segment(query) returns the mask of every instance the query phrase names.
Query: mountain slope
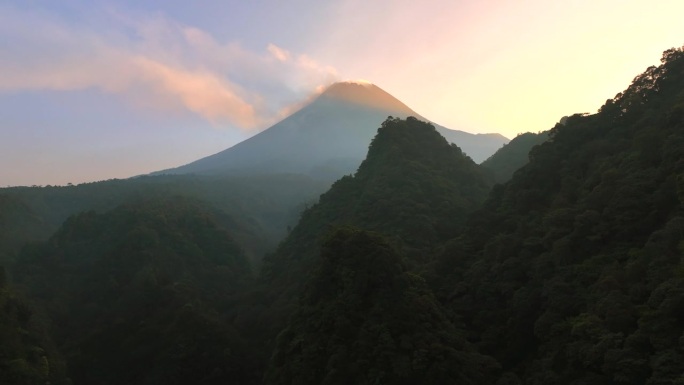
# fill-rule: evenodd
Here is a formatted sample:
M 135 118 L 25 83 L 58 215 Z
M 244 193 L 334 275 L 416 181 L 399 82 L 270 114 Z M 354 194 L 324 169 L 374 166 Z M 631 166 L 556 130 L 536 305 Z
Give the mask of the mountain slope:
M 24 249 L 15 268 L 16 285 L 30 295 L 52 321 L 52 335 L 66 359 L 74 384 L 171 384 L 194 383 L 216 384 L 235 381 L 254 384 L 250 348 L 234 329 L 228 317 L 233 299 L 252 279 L 247 260 L 224 228 L 219 225 L 215 214 L 194 201 L 178 198 L 149 200 L 121 206 L 104 214 L 89 212 L 71 217 L 50 240 Z
M 574 115 L 550 131 L 550 139 L 530 151 L 530 162 L 519 170 L 507 184 L 495 187 L 484 208 L 473 214 L 465 235 L 451 242 L 436 269 L 441 296 L 455 314 L 461 315 L 481 353 L 496 357 L 506 372 L 509 383 L 542 384 L 680 384 L 684 370 L 684 186 L 684 53 L 680 48 L 665 51 L 661 66 L 648 68 L 628 89 L 607 102 L 596 115 Z
M 432 125 L 413 118 L 402 119 L 392 118 L 384 121 L 368 151 L 368 155 L 354 176 L 346 176 L 336 182 L 320 199 L 318 203 L 303 212 L 300 220 L 274 253 L 265 257 L 262 270 L 263 302 L 268 303 L 269 312 L 264 315 L 265 319 L 252 323 L 264 325 L 263 337 L 273 338 L 281 331 L 293 309 L 304 282 L 317 262 L 321 242 L 330 231 L 340 226 L 348 226 L 382 233 L 398 249 L 408 257 L 407 261 L 413 268 L 423 266 L 443 242 L 458 233 L 467 215 L 478 207 L 489 191 L 490 183 L 475 163 L 455 146 L 448 144 Z
M 50 383 L 58 385 L 71 383 L 65 378 L 64 365 L 58 353 L 54 351 L 53 346 L 47 334 L 43 323 L 35 315 L 33 309 L 9 286 L 4 268 L 0 265 L 0 342 L 0 382 L 4 385 L 34 385 Z
M 346 228 L 337 231 L 328 238 L 322 248 L 317 267 L 309 279 L 296 311 L 288 326 L 278 337 L 278 343 L 265 378 L 265 384 L 407 384 L 482 384 L 493 383 L 496 366 L 492 359 L 478 355 L 466 342 L 462 333 L 450 323 L 422 278 L 410 272 L 399 254 L 377 234 Z
M 265 252 L 272 251 L 286 234 L 287 227 L 294 225 L 305 202 L 312 201 L 329 187 L 330 183 L 299 175 L 279 175 L 225 176 L 176 175 L 139 177 L 122 180 L 112 180 L 69 186 L 21 187 L 0 189 L 0 261 L 12 261 L 15 253 L 27 241 L 45 241 L 71 215 L 90 210 L 104 212 L 131 200 L 184 196 L 204 201 L 228 214 L 229 222 L 222 223 L 241 246 L 253 264 L 257 266 Z
M 283 172 L 300 173 L 335 179 L 356 169 L 363 158 L 378 125 L 389 116 L 403 117 L 413 116 L 426 120 L 395 98 L 375 85 L 352 82 L 334 83 L 311 103 L 280 122 L 256 135 L 226 150 L 180 167 L 158 172 L 163 174 L 190 173 L 212 174 L 221 173 L 279 173 Z M 479 162 L 495 152 L 508 139 L 498 134 L 476 135 L 438 127 L 438 131 L 450 141 L 460 146 L 470 156 Z
M 481 163 L 482 167 L 490 171 L 497 183 L 504 183 L 511 179 L 513 173 L 529 162 L 529 151 L 535 146 L 548 140 L 548 132 L 543 132 L 535 134 L 528 132 L 517 136 L 491 156 Z
M 26 242 L 48 237 L 53 229 L 20 198 L 9 194 L 4 194 L 0 193 L 0 265 L 12 263 L 17 253 Z
M 457 234 L 468 214 L 481 204 L 490 188 L 490 182 L 476 164 L 457 147 L 449 144 L 440 136 L 432 125 L 410 117 L 405 120 L 397 118 L 387 119 L 379 129 L 368 150 L 368 155 L 354 176 L 346 176 L 334 183 L 330 190 L 322 195 L 318 203 L 304 212 L 299 222 L 273 255 L 265 258 L 264 276 L 291 284 L 308 270 L 319 241 L 331 226 L 349 225 L 383 233 L 417 261 L 446 240 Z

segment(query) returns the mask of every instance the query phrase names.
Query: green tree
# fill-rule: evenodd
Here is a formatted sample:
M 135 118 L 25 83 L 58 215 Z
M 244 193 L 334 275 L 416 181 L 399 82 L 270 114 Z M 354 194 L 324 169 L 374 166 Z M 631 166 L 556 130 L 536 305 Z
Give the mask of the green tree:
M 378 235 L 345 227 L 334 232 L 322 247 L 319 264 L 307 284 L 295 313 L 288 327 L 281 333 L 266 376 L 266 384 L 444 384 L 451 383 L 480 384 L 491 383 L 497 368 L 492 360 L 473 351 L 460 331 L 450 323 L 420 276 L 408 271 L 402 259 L 388 243 Z

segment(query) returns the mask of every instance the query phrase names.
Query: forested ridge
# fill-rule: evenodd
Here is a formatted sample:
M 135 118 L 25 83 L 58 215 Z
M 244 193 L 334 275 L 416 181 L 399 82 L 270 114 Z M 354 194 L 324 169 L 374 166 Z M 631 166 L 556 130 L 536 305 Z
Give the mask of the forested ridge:
M 627 90 L 606 103 L 596 115 L 575 115 L 550 130 L 550 140 L 532 149 L 528 163 L 504 186 L 496 186 L 482 209 L 472 216 L 466 233 L 450 243 L 438 266 L 439 288 L 442 300 L 464 319 L 472 339 L 483 353 L 494 356 L 502 365 L 508 383 L 545 384 L 663 384 L 681 380 L 684 372 L 684 274 L 684 226 L 683 209 L 684 165 L 684 52 L 670 49 L 663 54 L 663 64 L 638 76 Z
M 146 199 L 164 199 L 175 196 L 184 196 L 205 201 L 226 214 L 232 222 L 224 224 L 242 247 L 252 263 L 258 265 L 263 254 L 275 247 L 280 239 L 285 235 L 287 226 L 293 226 L 304 204 L 312 201 L 329 186 L 331 182 L 294 174 L 250 175 L 225 175 L 205 176 L 191 175 L 178 175 L 141 176 L 123 180 L 110 180 L 77 185 L 57 186 L 14 187 L 0 190 L 0 251 L 0 264 L 9 262 L 16 256 L 21 244 L 30 241 L 45 241 L 70 216 L 88 210 L 103 212 L 131 201 Z
M 25 247 L 15 268 L 16 287 L 24 289 L 51 321 L 51 335 L 69 365 L 69 375 L 74 382 L 86 384 L 99 383 L 143 384 L 224 383 L 234 377 L 248 377 L 250 373 L 248 345 L 230 323 L 235 296 L 247 287 L 253 278 L 246 257 L 220 223 L 220 218 L 197 202 L 183 198 L 143 200 L 101 214 L 86 212 L 72 217 L 46 242 Z M 240 358 L 231 362 L 233 355 Z
M 548 138 L 548 132 L 533 133 L 527 132 L 517 136 L 482 163 L 481 166 L 492 174 L 492 176 L 497 183 L 504 183 L 511 179 L 515 171 L 516 171 L 528 163 L 530 150 L 535 146 L 544 143 Z
M 59 353 L 55 348 L 47 332 L 46 327 L 36 315 L 30 304 L 8 285 L 5 268 L 0 267 L 0 342 L 0 383 L 8 385 L 18 385 L 54 383 L 64 383 L 66 376 L 64 362 Z
M 464 333 L 450 322 L 430 291 L 422 277 L 410 271 L 405 258 L 378 234 L 350 228 L 340 228 L 330 235 L 321 247 L 319 263 L 307 282 L 297 310 L 279 337 L 265 380 L 269 384 L 366 384 L 389 383 L 393 384 L 442 383 L 476 384 L 492 381 L 498 365 L 490 358 L 478 354 L 465 340 Z
M 383 233 L 417 260 L 428 258 L 439 244 L 459 231 L 469 213 L 482 203 L 492 184 L 483 171 L 455 145 L 451 145 L 429 124 L 410 117 L 406 120 L 390 117 L 384 122 L 370 145 L 367 158 L 362 163 L 355 174 L 346 176 L 334 183 L 330 190 L 321 196 L 318 203 L 303 212 L 299 222 L 274 253 L 266 257 L 263 275 L 268 282 L 273 283 L 285 280 L 290 287 L 305 274 L 318 251 L 322 237 L 335 226 L 354 226 Z
M 213 191 L 208 183 L 180 189 L 193 194 L 131 194 L 108 201 L 90 197 L 100 205 L 71 216 L 47 240 L 28 242 L 45 236 L 48 214 L 63 208 L 35 192 L 0 194 L 0 224 L 12 236 L 1 238 L 8 274 L 0 274 L 0 337 L 0 379 L 1 383 L 106 384 L 217 383 L 276 384 L 684 384 L 684 51 L 674 48 L 664 52 L 661 65 L 648 68 L 623 92 L 606 102 L 597 113 L 569 116 L 546 133 L 521 135 L 480 167 L 440 136 L 432 125 L 413 118 L 389 118 L 381 125 L 358 171 L 337 181 L 315 204 L 308 203 L 279 246 L 261 260 L 247 254 L 263 233 L 263 226 L 249 220 L 249 207 L 231 208 L 236 192 Z M 280 227 L 288 224 L 279 207 L 263 194 L 265 208 L 255 220 L 276 212 Z M 292 207 L 301 191 L 292 186 L 292 196 L 281 199 Z

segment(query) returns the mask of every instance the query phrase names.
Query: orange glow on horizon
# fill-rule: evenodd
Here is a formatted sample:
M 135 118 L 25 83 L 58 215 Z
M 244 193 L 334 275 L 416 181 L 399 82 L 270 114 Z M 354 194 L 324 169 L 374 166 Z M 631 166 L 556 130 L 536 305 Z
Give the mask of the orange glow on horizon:
M 684 12 L 684 1 L 661 1 L 657 2 L 605 0 L 601 1 L 577 0 L 563 3 L 534 0 L 515 2 L 498 0 L 482 2 L 440 2 L 440 11 L 429 7 L 431 2 L 393 7 L 382 16 L 350 26 L 347 19 L 345 28 L 357 30 L 359 35 L 377 33 L 371 44 L 364 44 L 347 59 L 326 48 L 352 43 L 352 36 L 334 33 L 344 26 L 337 24 L 330 26 L 332 37 L 318 43 L 323 47 L 317 54 L 341 68 L 342 76 L 368 78 L 424 116 L 447 127 L 473 132 L 500 132 L 509 138 L 526 131 L 536 132 L 549 129 L 563 116 L 581 112 L 595 112 L 605 101 L 628 87 L 632 79 L 651 65 L 658 64 L 662 51 L 684 45 L 684 24 L 680 21 Z M 340 12 L 349 11 L 340 6 Z

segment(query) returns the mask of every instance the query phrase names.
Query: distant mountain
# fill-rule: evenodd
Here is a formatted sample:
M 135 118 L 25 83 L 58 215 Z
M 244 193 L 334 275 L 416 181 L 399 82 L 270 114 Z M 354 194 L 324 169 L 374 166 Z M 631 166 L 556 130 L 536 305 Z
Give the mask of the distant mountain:
M 274 249 L 286 233 L 287 227 L 295 224 L 305 202 L 314 201 L 331 183 L 302 175 L 284 174 L 260 175 L 187 175 L 147 176 L 122 180 L 110 180 L 71 186 L 17 187 L 0 189 L 0 263 L 10 267 L 17 253 L 27 241 L 45 241 L 69 216 L 85 211 L 105 212 L 130 200 L 183 196 L 202 200 L 229 215 L 231 222 L 223 224 L 231 233 L 236 242 L 242 247 L 252 263 L 257 266 L 263 254 Z
M 528 163 L 530 150 L 535 146 L 543 143 L 549 139 L 549 133 L 546 131 L 537 134 L 529 132 L 518 135 L 481 164 L 482 167 L 490 171 L 497 183 L 504 183 L 511 179 L 514 173 L 523 166 Z
M 389 116 L 404 118 L 411 116 L 427 121 L 399 100 L 373 84 L 357 82 L 340 82 L 332 85 L 305 107 L 271 127 L 256 135 L 223 151 L 177 168 L 160 171 L 155 174 L 183 174 L 187 173 L 208 174 L 237 173 L 300 173 L 333 179 L 354 171 L 364 158 L 367 148 L 379 125 Z M 498 134 L 472 134 L 436 126 L 437 130 L 450 142 L 455 143 L 476 162 L 482 162 L 509 140 Z

